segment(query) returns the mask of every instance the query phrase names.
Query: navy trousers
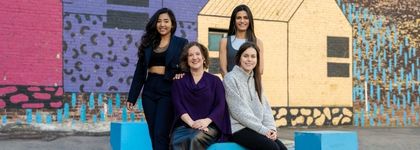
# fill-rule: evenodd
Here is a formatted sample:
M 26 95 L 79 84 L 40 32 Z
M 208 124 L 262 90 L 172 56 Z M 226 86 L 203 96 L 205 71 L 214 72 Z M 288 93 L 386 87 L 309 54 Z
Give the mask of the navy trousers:
M 149 73 L 148 78 L 144 86 L 143 90 L 142 99 L 142 103 L 144 112 L 148 126 L 153 149 L 158 150 L 168 150 L 170 138 L 169 138 L 172 122 L 173 124 L 173 106 L 171 100 L 171 88 L 172 82 L 164 79 L 164 75 L 152 74 Z

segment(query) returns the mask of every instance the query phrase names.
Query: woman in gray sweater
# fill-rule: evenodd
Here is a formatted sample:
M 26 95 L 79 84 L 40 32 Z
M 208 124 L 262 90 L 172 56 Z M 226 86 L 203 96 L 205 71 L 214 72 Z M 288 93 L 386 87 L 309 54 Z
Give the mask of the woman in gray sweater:
M 267 100 L 262 94 L 261 75 L 259 72 L 259 49 L 254 43 L 246 42 L 239 49 L 235 58 L 235 65 L 231 72 L 227 73 L 224 79 L 224 85 L 226 93 L 226 99 L 229 109 L 230 114 L 232 131 L 233 135 L 231 140 L 248 149 L 280 150 L 284 150 L 287 149 L 282 142 L 277 139 L 277 132 L 272 112 Z

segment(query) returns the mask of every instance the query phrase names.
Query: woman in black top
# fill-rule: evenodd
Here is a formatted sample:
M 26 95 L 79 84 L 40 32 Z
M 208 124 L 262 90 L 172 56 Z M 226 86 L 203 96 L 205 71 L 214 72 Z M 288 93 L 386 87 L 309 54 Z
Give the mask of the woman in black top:
M 167 8 L 162 8 L 157 11 L 150 19 L 146 27 L 144 35 L 142 36 L 141 43 L 138 54 L 139 58 L 129 93 L 128 99 L 126 103 L 127 108 L 131 111 L 135 104 L 140 93 L 142 90 L 142 103 L 149 130 L 149 134 L 152 142 L 153 149 L 169 149 L 169 135 L 170 129 L 173 119 L 173 107 L 171 101 L 171 93 L 172 79 L 179 69 L 179 59 L 183 46 L 189 42 L 185 39 L 174 35 L 177 26 L 175 17 L 172 11 Z

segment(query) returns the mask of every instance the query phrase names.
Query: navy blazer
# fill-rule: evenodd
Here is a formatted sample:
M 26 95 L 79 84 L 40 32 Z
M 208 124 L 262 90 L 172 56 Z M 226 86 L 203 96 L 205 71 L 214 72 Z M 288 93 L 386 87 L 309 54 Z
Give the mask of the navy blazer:
M 129 89 L 128 101 L 134 104 L 135 104 L 146 80 L 147 75 L 148 71 L 148 66 L 151 58 L 152 52 L 153 51 L 152 47 L 147 47 L 145 50 L 144 59 L 140 58 L 139 58 L 131 85 L 130 90 Z M 188 42 L 188 40 L 180 37 L 174 36 L 172 36 L 168 47 L 165 62 L 165 71 L 164 78 L 168 80 L 172 80 L 172 79 L 179 70 L 180 72 L 179 62 L 179 58 L 183 48 Z

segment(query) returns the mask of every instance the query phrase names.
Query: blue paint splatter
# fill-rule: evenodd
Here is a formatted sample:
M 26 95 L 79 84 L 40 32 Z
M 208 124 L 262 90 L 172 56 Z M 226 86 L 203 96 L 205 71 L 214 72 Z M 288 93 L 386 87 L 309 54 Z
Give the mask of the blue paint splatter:
M 52 118 L 51 114 L 47 114 L 46 117 L 46 124 L 51 124 L 52 122 Z
M 94 109 L 95 105 L 94 104 L 94 93 L 91 93 L 89 99 L 89 110 L 90 110 Z
M 64 119 L 68 119 L 70 114 L 69 111 L 69 105 L 70 104 L 66 103 L 64 105 Z
M 63 122 L 63 118 L 62 120 L 63 116 L 63 110 L 61 109 L 57 109 L 57 121 L 58 123 L 62 123 Z
M 105 117 L 104 110 L 102 109 L 100 109 L 100 121 L 103 121 L 101 122 L 105 121 Z
M 108 98 L 108 115 L 112 115 L 113 111 L 112 113 L 113 109 L 112 100 L 109 96 Z
M 72 93 L 72 98 L 71 103 L 73 108 L 77 107 L 76 106 L 76 93 Z
M 120 100 L 120 95 L 118 92 L 116 95 L 116 108 L 120 109 L 118 108 L 120 108 L 121 98 Z
M 80 120 L 82 123 L 86 123 L 86 105 L 84 104 L 82 104 L 80 110 Z
M 36 123 L 42 123 L 42 117 L 41 113 L 37 111 L 36 114 Z
M 97 102 L 98 106 L 98 107 L 102 107 L 103 103 L 103 98 L 102 93 L 99 93 Z
M 122 121 L 125 122 L 127 121 L 127 108 L 124 106 L 122 109 Z
M 7 124 L 7 116 L 6 115 L 2 115 L 2 124 L 5 125 Z
M 31 124 L 32 122 L 32 109 L 26 109 L 26 122 L 27 124 Z
M 96 124 L 97 122 L 97 115 L 95 114 L 93 114 L 92 118 L 93 124 Z
M 130 118 L 133 123 L 135 120 L 135 113 L 132 111 L 130 114 Z

